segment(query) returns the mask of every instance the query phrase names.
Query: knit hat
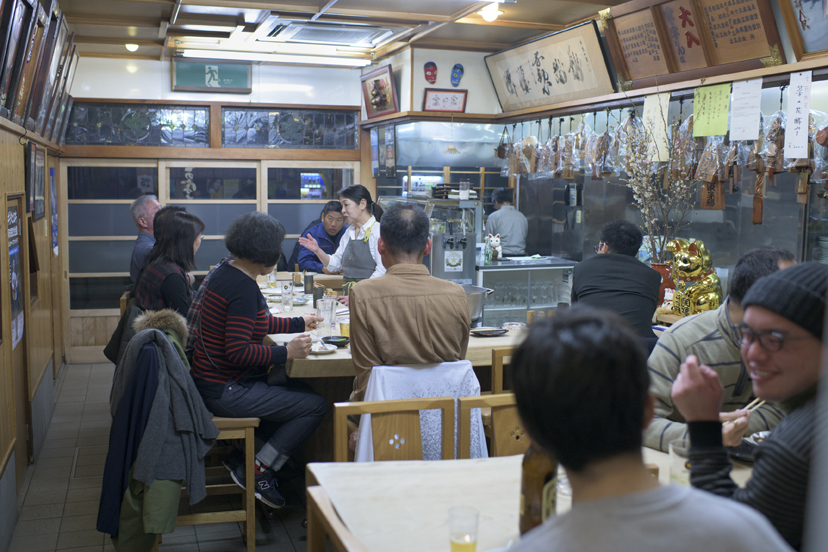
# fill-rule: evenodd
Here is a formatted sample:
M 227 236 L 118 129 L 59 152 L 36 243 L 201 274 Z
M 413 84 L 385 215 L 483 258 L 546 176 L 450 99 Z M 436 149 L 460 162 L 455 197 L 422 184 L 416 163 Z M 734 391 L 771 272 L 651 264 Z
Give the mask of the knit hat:
M 807 330 L 819 339 L 823 339 L 826 293 L 828 289 L 828 266 L 815 262 L 806 262 L 773 273 L 758 280 L 750 287 L 741 304 L 744 309 L 753 306 L 762 307 L 789 320 Z

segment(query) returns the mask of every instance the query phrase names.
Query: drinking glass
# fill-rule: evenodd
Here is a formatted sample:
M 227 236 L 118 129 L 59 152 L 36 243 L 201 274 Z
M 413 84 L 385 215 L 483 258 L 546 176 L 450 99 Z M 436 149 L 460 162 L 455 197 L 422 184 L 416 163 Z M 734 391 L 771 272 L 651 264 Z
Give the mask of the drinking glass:
M 689 439 L 678 439 L 670 442 L 668 447 L 670 462 L 670 478 L 672 482 L 681 485 L 686 486 L 690 486 L 689 455 L 690 443 Z
M 275 271 L 272 272 L 268 274 L 267 275 L 267 287 L 270 288 L 276 288 L 277 286 L 277 276 Z
M 282 311 L 289 311 L 293 310 L 293 292 L 294 286 L 293 281 L 289 280 L 279 282 L 281 285 L 281 293 Z
M 332 328 L 335 321 L 337 302 L 335 297 L 323 297 L 317 301 L 317 314 L 322 320 L 318 323 L 317 334 L 320 338 L 333 335 Z
M 468 180 L 460 181 L 459 188 L 459 200 L 468 200 L 470 196 L 470 188 L 471 184 Z
M 450 552 L 476 552 L 478 526 L 479 513 L 476 508 L 469 506 L 456 506 L 449 509 Z

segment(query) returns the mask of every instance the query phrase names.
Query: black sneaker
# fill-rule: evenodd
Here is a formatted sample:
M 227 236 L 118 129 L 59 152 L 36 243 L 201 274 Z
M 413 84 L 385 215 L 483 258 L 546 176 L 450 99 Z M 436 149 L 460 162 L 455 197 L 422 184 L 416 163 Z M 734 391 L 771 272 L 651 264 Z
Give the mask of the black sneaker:
M 267 469 L 262 474 L 254 476 L 255 497 L 269 506 L 276 509 L 281 508 L 287 503 L 277 489 L 277 482 L 271 469 Z M 242 465 L 231 471 L 231 476 L 236 484 L 245 489 L 245 467 Z
M 234 471 L 238 467 L 244 465 L 245 455 L 241 449 L 236 448 L 222 460 L 222 465 L 230 472 Z

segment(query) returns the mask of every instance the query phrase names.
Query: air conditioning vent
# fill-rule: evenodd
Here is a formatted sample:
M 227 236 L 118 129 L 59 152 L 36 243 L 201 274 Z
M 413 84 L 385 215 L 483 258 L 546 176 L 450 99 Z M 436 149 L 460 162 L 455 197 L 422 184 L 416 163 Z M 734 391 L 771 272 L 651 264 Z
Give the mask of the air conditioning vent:
M 293 23 L 285 24 L 280 22 L 264 37 L 259 40 L 275 42 L 299 42 L 315 44 L 327 44 L 345 46 L 360 46 L 369 47 L 376 41 L 386 37 L 393 32 L 389 29 L 375 26 L 355 25 L 337 25 L 302 23 Z

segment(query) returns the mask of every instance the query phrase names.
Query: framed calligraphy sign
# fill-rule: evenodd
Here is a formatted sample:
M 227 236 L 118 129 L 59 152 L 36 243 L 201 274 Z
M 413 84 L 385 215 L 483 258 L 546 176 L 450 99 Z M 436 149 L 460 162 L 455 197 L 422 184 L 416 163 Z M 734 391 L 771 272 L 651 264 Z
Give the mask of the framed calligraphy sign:
M 423 111 L 432 111 L 456 113 L 461 113 L 465 112 L 467 90 L 459 89 L 442 89 L 426 88 L 424 96 Z
M 828 14 L 826 14 L 824 1 L 818 0 L 779 0 L 779 3 L 795 56 L 798 61 L 828 52 Z
M 769 0 L 634 0 L 602 12 L 602 19 L 607 29 L 606 35 L 610 51 L 620 79 L 631 83 L 633 89 L 783 64 L 785 59 Z M 782 0 L 789 2 L 806 2 L 809 0 Z
M 609 74 L 606 57 L 595 21 L 585 23 L 485 57 L 486 64 L 500 103 L 504 112 L 552 104 L 585 97 L 593 97 L 614 92 L 614 87 Z

